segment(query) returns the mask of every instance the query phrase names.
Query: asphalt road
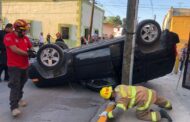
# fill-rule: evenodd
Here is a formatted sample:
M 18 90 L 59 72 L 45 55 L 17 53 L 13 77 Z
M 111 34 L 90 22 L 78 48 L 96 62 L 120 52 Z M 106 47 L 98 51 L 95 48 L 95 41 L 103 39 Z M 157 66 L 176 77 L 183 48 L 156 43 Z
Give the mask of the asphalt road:
M 173 105 L 173 109 L 172 111 L 168 111 L 168 114 L 172 117 L 173 121 L 174 122 L 189 122 L 190 120 L 190 90 L 186 89 L 181 87 L 182 81 L 181 79 L 179 85 L 176 90 L 176 88 L 179 77 L 179 75 L 170 74 L 163 77 L 151 80 L 146 83 L 140 84 L 137 85 L 142 85 L 152 89 L 156 90 L 158 94 L 163 96 L 170 100 L 171 101 Z M 110 122 L 144 122 L 146 121 L 138 120 L 136 117 L 135 113 L 135 109 L 130 109 L 121 115 L 116 119 L 109 121 Z M 106 103 L 102 105 L 98 111 L 96 116 L 94 117 L 93 122 L 96 122 L 97 119 L 99 114 L 105 109 L 106 105 Z M 153 110 L 160 110 L 160 108 L 154 105 L 152 107 Z M 167 122 L 167 120 L 166 119 L 162 119 L 161 122 Z
M 100 98 L 98 93 L 89 90 L 79 85 L 72 83 L 64 85 L 64 86 L 48 88 L 38 88 L 33 85 L 30 80 L 29 80 L 25 86 L 24 91 L 25 91 L 24 98 L 29 104 L 26 108 L 21 108 L 22 112 L 21 116 L 17 118 L 13 118 L 10 113 L 9 106 L 9 93 L 10 89 L 7 86 L 7 82 L 0 82 L 0 122 L 97 122 L 98 115 L 105 109 L 106 104 L 104 100 Z M 179 77 L 179 75 L 170 74 L 160 78 L 155 79 L 143 84 L 139 84 L 154 89 L 161 95 L 167 98 L 172 101 L 173 106 L 173 110 L 168 112 L 171 116 L 173 118 L 173 122 L 187 122 L 190 118 L 190 90 L 185 89 L 181 87 L 181 81 L 180 81 L 178 89 L 176 89 L 177 82 Z M 131 109 L 123 114 L 118 118 L 110 122 L 143 122 L 145 121 L 138 120 L 135 115 L 135 109 Z M 153 106 L 153 110 L 159 110 L 159 107 Z M 161 122 L 168 122 L 164 118 Z
M 24 95 L 24 99 L 28 102 L 28 106 L 24 108 L 21 108 L 22 112 L 21 116 L 17 118 L 13 118 L 10 113 L 9 106 L 9 89 L 6 82 L 1 82 L 0 85 L 0 122 L 90 122 L 92 118 L 96 115 L 97 111 L 104 101 L 100 98 L 98 93 L 89 90 L 79 85 L 73 84 L 68 84 L 64 86 L 57 87 L 51 88 L 42 88 L 44 89 L 37 88 L 32 84 L 30 80 L 29 80 L 25 86 L 24 91 L 25 91 Z

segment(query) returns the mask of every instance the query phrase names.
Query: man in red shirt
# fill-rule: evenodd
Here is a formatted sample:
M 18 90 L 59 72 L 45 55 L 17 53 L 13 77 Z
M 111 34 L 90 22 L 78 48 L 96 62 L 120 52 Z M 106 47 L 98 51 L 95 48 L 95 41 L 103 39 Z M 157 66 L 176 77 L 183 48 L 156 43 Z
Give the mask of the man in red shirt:
M 19 108 L 19 105 L 24 107 L 25 106 L 27 105 L 25 101 L 22 100 L 23 92 L 23 88 L 28 78 L 27 70 L 29 65 L 29 61 L 28 59 L 29 55 L 28 51 L 32 48 L 32 45 L 27 36 L 25 36 L 26 32 L 28 29 L 28 25 L 24 20 L 20 19 L 19 19 L 15 21 L 13 26 L 14 26 L 15 31 L 6 35 L 4 39 L 4 43 L 6 47 L 7 53 L 7 59 L 8 71 L 10 78 L 9 83 L 8 85 L 11 90 L 10 93 L 10 108 L 13 116 L 15 117 L 21 114 L 21 111 L 17 108 Z

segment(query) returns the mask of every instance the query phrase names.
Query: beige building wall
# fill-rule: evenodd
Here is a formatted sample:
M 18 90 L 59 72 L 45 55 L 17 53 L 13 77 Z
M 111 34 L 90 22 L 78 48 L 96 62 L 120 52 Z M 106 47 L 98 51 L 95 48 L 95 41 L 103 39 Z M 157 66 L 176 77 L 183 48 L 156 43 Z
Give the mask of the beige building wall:
M 186 42 L 187 44 L 189 39 L 190 25 L 190 9 L 184 8 L 171 8 L 168 12 L 164 19 L 162 28 L 165 29 L 169 29 L 169 30 L 174 32 L 178 34 L 180 41 L 181 42 L 177 44 L 178 49 L 177 47 L 177 49 L 179 53 L 182 47 L 183 47 Z
M 71 40 L 77 40 L 76 37 L 77 33 L 76 32 L 77 26 L 79 23 L 77 22 L 78 12 L 77 14 L 78 8 L 78 0 L 59 0 L 55 1 L 51 0 L 41 0 L 42 1 L 49 1 L 47 2 L 39 2 L 40 0 L 8 0 L 8 2 L 5 1 L 7 0 L 4 0 L 2 4 L 3 7 L 2 12 L 3 17 L 7 18 L 10 22 L 14 22 L 17 19 L 24 19 L 28 20 L 41 21 L 42 23 L 42 29 L 44 33 L 44 36 L 46 36 L 48 32 L 49 33 L 51 34 L 53 38 L 55 38 L 55 34 L 60 30 L 59 26 L 66 26 L 70 27 L 71 31 L 70 33 L 76 33 L 71 35 Z M 38 2 L 34 2 L 35 1 L 36 1 Z
M 112 25 L 108 23 L 104 23 L 103 26 L 103 36 L 107 38 L 111 36 L 109 35 L 114 35 L 114 29 L 113 25 Z
M 40 34 L 41 29 L 44 34 L 44 39 L 49 32 L 52 37 L 54 41 L 56 39 L 55 35 L 57 32 L 61 32 L 61 27 L 69 27 L 69 40 L 66 40 L 66 42 L 70 47 L 79 46 L 80 44 L 80 37 L 84 35 L 84 30 L 85 28 L 89 28 L 90 24 L 90 20 L 92 4 L 90 4 L 88 0 L 3 0 L 2 5 L 2 14 L 5 19 L 12 23 L 17 19 L 23 19 L 31 21 L 33 29 L 31 29 L 32 36 L 35 38 L 39 38 L 38 33 Z M 104 14 L 104 10 L 98 7 L 95 7 L 94 16 L 94 21 L 92 35 L 96 29 L 97 31 L 98 29 L 100 37 L 102 34 L 102 26 Z M 38 25 L 34 25 L 34 23 L 41 23 L 41 27 L 40 25 L 38 29 Z
M 92 4 L 88 3 L 90 2 L 85 2 L 85 0 L 84 1 L 82 4 L 82 10 L 81 21 L 82 19 L 81 26 L 82 26 L 81 29 L 82 29 L 81 31 L 81 35 L 84 36 L 85 34 L 85 29 L 90 28 L 90 22 L 91 16 Z M 99 36 L 102 36 L 103 30 L 103 22 L 104 14 L 104 10 L 96 6 L 95 5 L 94 13 L 93 22 L 92 31 L 92 35 L 96 34 L 95 33 L 95 30 L 98 30 L 99 34 Z

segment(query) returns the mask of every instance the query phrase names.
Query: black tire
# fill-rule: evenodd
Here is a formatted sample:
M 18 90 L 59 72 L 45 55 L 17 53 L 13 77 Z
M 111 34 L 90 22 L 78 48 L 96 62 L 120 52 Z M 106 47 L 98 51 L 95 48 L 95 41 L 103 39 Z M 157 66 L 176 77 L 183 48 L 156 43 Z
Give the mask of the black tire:
M 46 69 L 51 70 L 55 69 L 60 68 L 60 67 L 62 64 L 64 60 L 64 56 L 63 49 L 57 45 L 53 44 L 49 44 L 42 46 L 39 50 L 37 54 L 37 60 L 40 65 L 41 66 Z M 56 51 L 56 56 L 55 54 L 50 56 L 48 56 L 45 54 L 43 55 L 48 57 L 46 58 L 49 58 L 49 60 L 47 60 L 48 62 L 45 62 L 44 60 L 44 64 L 41 58 L 44 57 L 41 55 L 45 52 L 42 52 L 48 48 L 49 49 L 48 51 L 49 55 L 53 50 Z M 58 60 L 56 61 L 53 62 L 53 58 L 50 58 L 54 56 L 59 58 L 55 60 Z M 53 64 L 52 66 L 48 65 L 49 61 L 50 60 L 51 60 L 52 64 Z
M 114 87 L 119 84 L 111 79 L 95 79 L 97 80 L 93 80 L 85 81 L 85 86 L 90 89 L 94 91 L 98 91 L 96 92 L 100 91 L 102 87 L 109 86 L 110 86 Z
M 144 45 L 148 46 L 152 46 L 155 43 L 159 41 L 161 34 L 161 29 L 159 24 L 154 20 L 145 20 L 141 22 L 140 22 L 137 27 L 136 36 L 136 43 L 141 46 Z
M 58 40 L 55 44 L 59 46 L 63 49 L 68 49 L 69 47 L 63 42 L 59 41 Z

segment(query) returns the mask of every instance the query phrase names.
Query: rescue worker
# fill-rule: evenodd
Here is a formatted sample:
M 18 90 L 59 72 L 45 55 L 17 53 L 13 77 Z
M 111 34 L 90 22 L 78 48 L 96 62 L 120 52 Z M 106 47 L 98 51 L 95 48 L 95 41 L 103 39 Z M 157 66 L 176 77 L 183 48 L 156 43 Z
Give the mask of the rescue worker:
M 172 120 L 168 114 L 167 113 L 167 112 L 162 109 L 159 111 L 154 111 L 150 109 L 151 105 L 154 104 L 158 105 L 159 107 L 164 108 L 168 110 L 172 110 L 172 106 L 170 101 L 169 101 L 163 97 L 158 95 L 154 90 L 141 86 L 136 86 L 122 85 L 118 85 L 114 90 L 111 86 L 109 87 L 103 87 L 100 91 L 100 96 L 104 98 L 105 99 L 113 100 L 114 102 L 115 108 L 110 112 L 103 111 L 101 115 L 100 113 L 100 116 L 106 116 L 110 119 L 116 117 L 128 109 L 135 107 L 137 107 L 136 110 L 136 115 L 138 119 L 147 121 L 151 121 L 156 122 L 161 120 L 161 118 L 167 118 L 169 122 L 172 122 Z
M 6 34 L 4 38 L 4 43 L 6 47 L 7 53 L 7 61 L 9 77 L 9 81 L 8 86 L 10 89 L 10 107 L 12 115 L 13 116 L 15 117 L 21 114 L 21 111 L 19 110 L 19 106 L 25 107 L 27 104 L 23 99 L 22 101 L 23 93 L 23 88 L 28 78 L 27 70 L 29 65 L 29 61 L 28 57 L 32 55 L 32 51 L 29 50 L 32 48 L 32 45 L 27 36 L 25 36 L 28 29 L 28 25 L 25 20 L 19 19 L 15 21 L 13 25 L 14 29 L 15 30 L 11 33 Z

